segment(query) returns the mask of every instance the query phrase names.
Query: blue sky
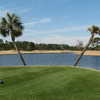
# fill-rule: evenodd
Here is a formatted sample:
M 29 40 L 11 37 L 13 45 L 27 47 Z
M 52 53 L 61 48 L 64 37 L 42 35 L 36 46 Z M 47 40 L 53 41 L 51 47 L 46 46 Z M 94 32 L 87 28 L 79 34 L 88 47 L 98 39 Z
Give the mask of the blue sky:
M 88 32 L 87 31 L 87 27 L 91 26 L 92 25 L 99 25 L 100 19 L 100 0 L 0 0 L 0 17 L 4 16 L 6 12 L 16 13 L 17 15 L 21 17 L 23 23 L 25 28 L 23 34 L 24 35 L 16 40 L 26 40 L 33 41 L 39 43 L 58 43 L 62 44 L 62 43 L 66 44 L 70 44 L 73 45 L 77 44 L 77 40 L 80 40 L 86 43 L 89 37 L 90 33 Z M 8 37 L 7 39 L 9 39 Z

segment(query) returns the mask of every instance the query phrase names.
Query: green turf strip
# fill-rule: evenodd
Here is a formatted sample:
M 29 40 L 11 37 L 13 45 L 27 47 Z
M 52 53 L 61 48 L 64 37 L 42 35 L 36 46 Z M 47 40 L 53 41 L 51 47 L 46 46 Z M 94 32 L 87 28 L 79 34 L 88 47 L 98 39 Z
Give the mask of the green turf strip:
M 69 67 L 52 67 L 48 66 L 50 67 L 14 67 L 16 68 L 10 67 L 0 67 L 0 78 L 4 80 L 5 82 L 5 84 L 0 84 L 0 100 L 100 100 L 100 72 L 98 71 L 86 69 L 82 69 Z

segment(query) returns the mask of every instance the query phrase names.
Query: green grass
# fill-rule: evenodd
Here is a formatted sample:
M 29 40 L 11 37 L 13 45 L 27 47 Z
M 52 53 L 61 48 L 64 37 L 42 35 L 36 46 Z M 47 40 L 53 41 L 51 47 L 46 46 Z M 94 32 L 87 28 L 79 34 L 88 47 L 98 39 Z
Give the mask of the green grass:
M 98 71 L 86 69 L 82 69 L 67 67 L 25 67 L 18 67 L 12 68 L 14 67 L 0 67 L 0 78 L 4 80 L 5 80 L 5 84 L 0 84 L 0 100 L 100 100 L 100 72 Z

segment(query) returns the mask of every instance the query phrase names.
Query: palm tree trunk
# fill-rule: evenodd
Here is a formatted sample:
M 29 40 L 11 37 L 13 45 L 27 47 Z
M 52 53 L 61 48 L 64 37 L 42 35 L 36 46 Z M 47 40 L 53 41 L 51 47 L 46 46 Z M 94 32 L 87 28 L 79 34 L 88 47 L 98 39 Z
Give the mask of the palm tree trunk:
M 14 40 L 13 43 L 13 44 L 21 60 L 24 66 L 26 65 L 26 63 L 22 55 L 21 54 L 19 49 L 18 49 L 16 44 Z
M 79 57 L 77 59 L 74 65 L 74 66 L 78 66 L 77 65 L 82 57 L 89 46 L 92 42 L 94 37 L 94 35 L 95 34 L 91 33 L 92 34 L 88 43 L 84 49 L 83 50 Z

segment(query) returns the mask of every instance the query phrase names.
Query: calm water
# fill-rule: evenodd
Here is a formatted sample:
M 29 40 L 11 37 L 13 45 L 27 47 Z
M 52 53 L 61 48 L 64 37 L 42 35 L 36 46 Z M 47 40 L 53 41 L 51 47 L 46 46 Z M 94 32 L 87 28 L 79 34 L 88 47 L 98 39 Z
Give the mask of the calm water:
M 75 58 L 76 60 L 77 55 L 73 54 L 25 54 L 23 55 L 28 66 L 29 65 L 73 65 L 75 62 Z M 83 67 L 94 68 L 100 70 L 100 56 L 83 56 L 83 57 L 80 62 L 79 66 Z M 22 62 L 20 60 L 18 55 L 0 55 L 0 66 L 9 66 L 18 65 L 22 65 Z

